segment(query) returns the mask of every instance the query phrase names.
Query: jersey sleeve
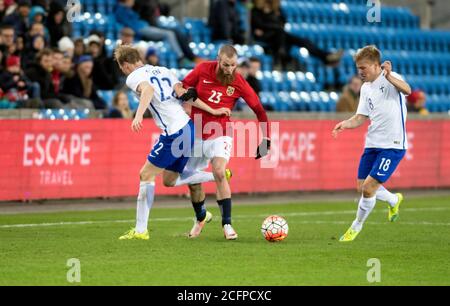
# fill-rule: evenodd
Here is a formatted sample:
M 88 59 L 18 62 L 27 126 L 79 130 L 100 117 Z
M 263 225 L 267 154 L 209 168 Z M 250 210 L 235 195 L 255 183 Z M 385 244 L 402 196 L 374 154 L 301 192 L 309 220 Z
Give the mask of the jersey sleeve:
M 356 114 L 367 116 L 369 115 L 369 112 L 368 107 L 366 101 L 365 87 L 364 84 L 361 88 L 360 95 L 360 97 Z
M 140 70 L 136 70 L 133 72 L 127 77 L 126 84 L 132 91 L 137 92 L 138 86 L 143 83 L 147 83 L 151 85 L 150 81 L 148 80 L 144 69 L 138 69 Z
M 392 71 L 391 74 L 392 76 L 400 80 L 404 81 L 404 79 L 401 75 L 397 73 Z
M 264 137 L 270 138 L 270 134 L 269 121 L 266 112 L 257 95 L 251 86 L 242 77 L 241 81 L 242 89 L 241 96 L 256 115 L 259 122 L 267 124 L 261 126 L 263 127 L 263 133 Z
M 192 70 L 183 80 L 182 82 L 184 87 L 186 88 L 191 87 L 196 87 L 199 81 L 200 71 L 205 66 L 202 64 L 200 64 Z
M 165 68 L 165 74 L 166 76 L 170 81 L 172 85 L 172 88 L 175 84 L 180 83 L 181 83 L 177 76 L 169 69 Z
M 391 89 L 390 94 L 394 99 L 399 95 L 397 94 L 401 94 L 403 95 L 393 84 L 389 82 L 390 83 L 388 83 Z M 391 74 L 391 76 L 402 81 L 404 81 L 404 79 L 401 75 L 397 73 L 392 71 Z

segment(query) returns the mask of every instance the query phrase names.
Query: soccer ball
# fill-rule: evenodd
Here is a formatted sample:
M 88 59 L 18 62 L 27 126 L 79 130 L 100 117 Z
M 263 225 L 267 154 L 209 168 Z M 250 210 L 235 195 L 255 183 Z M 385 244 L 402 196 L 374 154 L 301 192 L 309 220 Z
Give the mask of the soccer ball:
M 288 233 L 288 225 L 286 220 L 279 216 L 273 215 L 268 217 L 263 221 L 261 229 L 262 234 L 266 240 L 270 242 L 274 242 L 283 240 L 287 237 Z

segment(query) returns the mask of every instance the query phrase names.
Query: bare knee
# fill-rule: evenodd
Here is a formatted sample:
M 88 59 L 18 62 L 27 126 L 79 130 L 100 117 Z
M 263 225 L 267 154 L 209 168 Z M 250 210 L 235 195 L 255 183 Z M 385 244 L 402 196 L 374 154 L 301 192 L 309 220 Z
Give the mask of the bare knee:
M 140 181 L 149 181 L 150 177 L 149 173 L 143 170 L 141 170 L 140 173 Z
M 367 198 L 371 198 L 371 197 L 375 196 L 375 192 L 372 187 L 368 184 L 363 184 L 361 187 L 361 191 L 363 195 L 363 197 Z
M 221 167 L 213 167 L 212 171 L 215 179 L 216 181 L 220 182 L 224 181 L 226 177 L 225 173 L 225 169 L 224 169 Z
M 363 180 L 359 180 L 358 178 L 357 182 L 356 189 L 359 195 L 360 194 L 362 193 L 362 187 L 364 183 L 364 181 Z
M 175 187 L 176 181 L 173 180 L 169 178 L 163 178 L 163 185 L 166 187 Z
M 155 177 L 150 171 L 146 171 L 142 169 L 140 172 L 140 181 L 143 182 L 153 182 Z
M 357 190 L 358 194 L 361 194 L 362 192 L 362 185 L 360 184 L 357 185 Z

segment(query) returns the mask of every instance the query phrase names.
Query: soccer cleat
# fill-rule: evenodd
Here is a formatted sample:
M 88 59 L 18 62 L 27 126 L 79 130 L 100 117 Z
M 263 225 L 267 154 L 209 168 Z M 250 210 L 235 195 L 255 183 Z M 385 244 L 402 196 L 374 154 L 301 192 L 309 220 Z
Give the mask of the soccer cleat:
M 137 233 L 135 230 L 135 228 L 132 228 L 123 235 L 119 237 L 119 240 L 149 240 L 149 234 L 147 229 L 144 233 Z
M 225 238 L 228 240 L 236 240 L 238 237 L 237 233 L 234 230 L 230 224 L 226 224 L 223 226 L 224 234 Z
M 231 169 L 226 168 L 228 169 L 225 170 L 225 175 L 228 182 L 230 181 L 233 175 Z
M 402 194 L 401 193 L 397 193 L 398 201 L 394 207 L 389 206 L 388 218 L 390 222 L 394 222 L 398 220 L 399 216 L 399 208 L 404 198 Z
M 350 242 L 354 240 L 357 236 L 359 233 L 359 231 L 354 230 L 350 227 L 346 232 L 340 239 L 339 241 L 342 242 Z
M 208 210 L 206 213 L 205 219 L 202 221 L 195 220 L 194 225 L 189 234 L 189 238 L 195 238 L 199 236 L 200 235 L 203 228 L 206 223 L 210 223 L 212 220 L 212 215 Z

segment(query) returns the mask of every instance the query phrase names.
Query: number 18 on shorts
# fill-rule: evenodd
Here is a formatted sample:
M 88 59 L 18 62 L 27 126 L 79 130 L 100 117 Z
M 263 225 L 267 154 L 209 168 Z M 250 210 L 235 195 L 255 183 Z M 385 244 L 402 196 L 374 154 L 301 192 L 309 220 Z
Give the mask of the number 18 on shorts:
M 358 179 L 365 180 L 369 175 L 381 183 L 385 183 L 391 176 L 403 158 L 407 150 L 393 149 L 386 149 L 366 148 L 361 158 L 358 171 Z

